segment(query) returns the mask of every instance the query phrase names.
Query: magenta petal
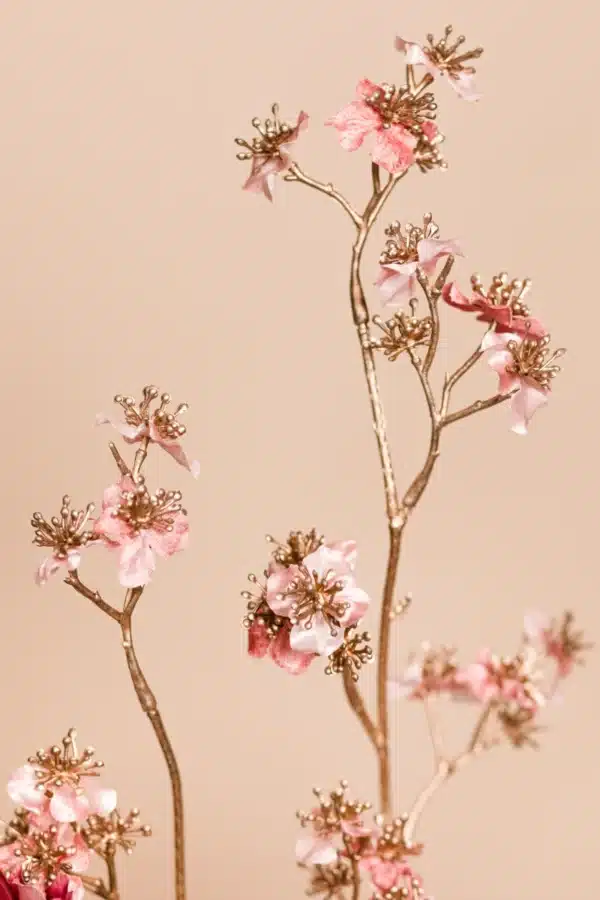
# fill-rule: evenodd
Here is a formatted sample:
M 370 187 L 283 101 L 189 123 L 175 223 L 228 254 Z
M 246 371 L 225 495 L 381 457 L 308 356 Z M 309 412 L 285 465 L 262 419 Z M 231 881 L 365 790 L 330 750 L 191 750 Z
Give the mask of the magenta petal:
M 18 884 L 16 887 L 16 896 L 18 896 L 18 900 L 46 900 L 46 895 L 38 888 L 34 885 L 30 885 Z M 0 888 L 0 899 L 4 896 Z
M 460 291 L 455 282 L 452 283 L 445 285 L 442 291 L 442 296 L 445 302 L 449 305 L 461 310 L 471 312 L 478 308 L 478 305 Z
M 248 654 L 255 658 L 264 658 L 268 652 L 273 638 L 269 633 L 265 624 L 259 620 L 255 620 L 250 626 L 248 630 Z

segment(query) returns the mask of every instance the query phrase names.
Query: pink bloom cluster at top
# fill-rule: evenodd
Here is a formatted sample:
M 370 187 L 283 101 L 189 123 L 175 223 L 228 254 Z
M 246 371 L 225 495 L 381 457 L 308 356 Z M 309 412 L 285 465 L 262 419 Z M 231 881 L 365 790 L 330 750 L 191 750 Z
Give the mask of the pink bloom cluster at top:
M 323 545 L 305 557 L 301 563 L 286 566 L 273 560 L 269 565 L 263 597 L 264 615 L 259 612 L 249 628 L 248 651 L 251 656 L 261 658 L 269 654 L 277 664 L 292 674 L 302 673 L 317 656 L 329 656 L 344 643 L 344 629 L 355 624 L 364 616 L 369 604 L 369 597 L 356 583 L 354 575 L 356 556 L 355 542 L 347 541 Z
M 395 42 L 396 49 L 405 54 L 407 65 L 415 66 L 419 65 L 424 67 L 427 72 L 432 78 L 441 77 L 445 79 L 462 99 L 472 102 L 479 100 L 481 96 L 475 87 L 474 72 L 464 70 L 453 73 L 451 69 L 443 65 L 441 60 L 437 61 L 427 49 L 418 43 L 408 41 L 398 36 Z

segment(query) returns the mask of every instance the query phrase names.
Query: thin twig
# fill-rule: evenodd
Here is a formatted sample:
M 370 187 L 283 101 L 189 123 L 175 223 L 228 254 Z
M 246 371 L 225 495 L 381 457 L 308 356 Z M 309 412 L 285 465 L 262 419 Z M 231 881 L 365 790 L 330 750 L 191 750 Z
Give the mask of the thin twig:
M 297 163 L 292 163 L 287 173 L 283 179 L 290 182 L 300 182 L 330 197 L 338 202 L 348 214 L 356 227 L 359 228 L 362 223 L 362 218 L 346 198 L 335 189 L 331 183 L 323 183 L 316 180 L 305 174 L 298 165 Z
M 379 753 L 381 748 L 381 743 L 377 727 L 373 721 L 367 710 L 359 690 L 356 682 L 352 678 L 351 672 L 348 667 L 344 667 L 342 678 L 346 695 L 349 705 L 354 712 L 361 723 L 376 752 Z
M 503 394 L 497 394 L 485 400 L 476 401 L 468 406 L 452 413 L 447 414 L 441 421 L 441 427 L 445 427 L 453 423 L 476 413 L 493 407 L 508 400 L 512 397 L 514 392 Z
M 66 584 L 74 588 L 80 594 L 89 600 L 103 612 L 119 623 L 121 622 L 121 612 L 115 608 L 104 600 L 99 593 L 88 588 L 80 579 L 77 571 L 72 571 L 64 580 Z
M 425 696 L 423 703 L 426 720 L 436 766 L 439 766 L 440 762 L 444 759 L 444 750 L 436 714 L 433 708 L 433 698 Z

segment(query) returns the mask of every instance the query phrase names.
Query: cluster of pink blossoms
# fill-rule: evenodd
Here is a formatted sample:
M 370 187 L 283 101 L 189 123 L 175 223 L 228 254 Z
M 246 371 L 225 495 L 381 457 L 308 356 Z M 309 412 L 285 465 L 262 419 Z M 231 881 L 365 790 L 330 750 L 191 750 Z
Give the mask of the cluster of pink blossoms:
M 122 477 L 104 491 L 101 512 L 94 518 L 94 504 L 81 511 L 71 509 L 69 498 L 64 497 L 60 515 L 48 521 L 39 513 L 33 514 L 32 525 L 36 531 L 34 541 L 38 546 L 50 549 L 50 554 L 39 565 L 36 575 L 37 584 L 43 584 L 60 569 L 66 569 L 68 576 L 77 576 L 84 548 L 101 545 L 118 555 L 119 582 L 126 588 L 142 587 L 148 584 L 155 569 L 157 558 L 167 558 L 187 547 L 189 529 L 185 510 L 181 506 L 181 492 L 160 489 L 153 493 L 149 491 L 142 476 L 127 469 L 122 459 L 118 456 Z M 99 424 L 110 422 L 119 432 L 127 443 L 140 445 L 138 451 L 145 458 L 149 445 L 156 444 L 197 477 L 199 464 L 189 460 L 180 441 L 186 430 L 176 417 L 188 407 L 181 403 L 172 414 L 168 410 L 170 395 L 162 394 L 158 407 L 151 407 L 160 394 L 154 386 L 144 388 L 142 401 L 137 405 L 132 397 L 116 396 L 115 401 L 124 410 L 124 421 L 118 422 L 103 416 L 96 417 Z
M 485 705 L 497 713 L 498 720 L 506 737 L 517 746 L 533 743 L 532 734 L 537 728 L 537 716 L 555 694 L 559 682 L 570 674 L 575 666 L 582 663 L 582 654 L 589 646 L 574 626 L 573 614 L 566 612 L 561 619 L 552 619 L 539 613 L 526 615 L 522 644 L 518 652 L 511 656 L 497 656 L 488 649 L 482 650 L 475 661 L 462 667 L 456 661 L 454 650 L 446 647 L 433 648 L 428 644 L 423 645 L 418 656 L 413 657 L 401 677 L 390 682 L 390 694 L 396 697 L 422 701 L 434 696 L 444 695 L 455 701 L 473 702 Z M 545 663 L 550 663 L 554 669 L 548 683 Z
M 296 844 L 296 858 L 299 866 L 312 870 L 311 893 L 322 893 L 328 887 L 328 896 L 337 896 L 337 890 L 354 880 L 353 864 L 368 877 L 373 887 L 375 900 L 382 898 L 406 897 L 410 900 L 423 900 L 424 895 L 421 877 L 414 870 L 412 860 L 421 854 L 423 847 L 412 843 L 405 836 L 405 819 L 400 818 L 388 823 L 380 816 L 374 816 L 371 821 L 365 821 L 364 815 L 370 808 L 370 804 L 350 801 L 346 798 L 347 782 L 341 781 L 341 788 L 328 794 L 315 790 L 318 805 L 309 813 L 298 812 L 300 823 L 307 831 L 300 836 Z
M 248 630 L 248 651 L 251 656 L 262 658 L 268 655 L 280 666 L 293 675 L 301 673 L 319 656 L 329 658 L 343 651 L 346 636 L 364 616 L 369 605 L 369 597 L 355 582 L 356 546 L 354 541 L 327 542 L 313 530 L 307 533 L 292 532 L 285 544 L 276 544 L 262 585 L 254 575 L 249 580 L 259 588 L 256 594 L 242 592 L 249 605 L 244 622 Z
M 408 69 L 406 84 L 399 87 L 386 83 L 376 83 L 366 78 L 359 81 L 354 99 L 325 123 L 336 129 L 342 149 L 353 151 L 359 149 L 367 138 L 372 138 L 371 157 L 374 163 L 395 176 L 416 165 L 422 171 L 446 166 L 438 150 L 443 137 L 435 121 L 437 106 L 433 94 L 427 89 L 438 76 L 444 78 L 462 99 L 475 100 L 480 98 L 474 86 L 474 69 L 470 62 L 481 55 L 482 49 L 465 52 L 460 51 L 465 37 L 450 41 L 451 28 L 447 28 L 443 37 L 437 43 L 430 35 L 423 46 L 396 38 L 396 48 L 405 55 Z M 256 118 L 252 123 L 258 134 L 249 142 L 238 137 L 236 143 L 244 149 L 238 155 L 238 159 L 251 161 L 251 173 L 244 185 L 245 190 L 262 193 L 272 201 L 275 176 L 293 170 L 294 162 L 290 149 L 308 125 L 308 114 L 301 112 L 294 126 L 281 121 L 276 104 L 272 111 L 274 117 L 263 122 Z M 421 68 L 425 74 L 418 84 L 415 80 L 415 67 Z
M 111 842 L 113 846 L 134 847 L 132 836 L 144 836 L 150 833 L 149 828 L 139 826 L 136 811 L 124 819 L 118 815 L 116 791 L 94 784 L 104 765 L 96 759 L 92 747 L 78 754 L 75 733 L 72 729 L 60 744 L 40 751 L 12 775 L 8 783 L 8 795 L 17 808 L 0 841 L 0 900 L 82 900 L 84 893 L 83 874 L 88 868 L 94 853 L 102 856 Z

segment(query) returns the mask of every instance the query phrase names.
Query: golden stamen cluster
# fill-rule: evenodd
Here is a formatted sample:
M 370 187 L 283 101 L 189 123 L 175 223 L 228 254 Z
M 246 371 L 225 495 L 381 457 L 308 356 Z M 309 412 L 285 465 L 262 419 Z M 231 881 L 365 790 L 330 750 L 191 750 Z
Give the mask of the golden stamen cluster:
M 178 491 L 167 491 L 160 489 L 151 495 L 145 484 L 143 477 L 139 476 L 133 490 L 122 492 L 120 502 L 113 514 L 124 522 L 135 532 L 147 529 L 169 532 L 173 530 L 176 514 L 188 515 L 181 505 L 182 494 Z
M 393 317 L 386 321 L 378 316 L 373 316 L 372 322 L 382 331 L 383 336 L 372 341 L 372 346 L 376 349 L 380 349 L 391 362 L 395 361 L 402 353 L 420 346 L 428 345 L 431 339 L 433 324 L 431 317 L 427 316 L 420 318 L 415 315 L 418 301 L 413 297 L 409 302 L 410 314 L 403 312 L 396 313 Z
M 539 656 L 532 648 L 528 648 L 512 657 L 493 657 L 488 665 L 488 674 L 500 689 L 508 682 L 520 684 L 527 697 L 537 706 L 545 704 L 545 697 L 538 685 L 543 677 L 542 670 L 538 668 Z
M 410 887 L 397 885 L 385 892 L 375 892 L 372 896 L 371 900 L 410 900 L 425 900 L 425 892 L 418 880 L 414 877 L 410 882 Z
M 249 142 L 241 138 L 236 138 L 235 144 L 246 149 L 238 154 L 236 159 L 246 161 L 255 157 L 269 159 L 280 155 L 281 145 L 290 140 L 290 134 L 294 131 L 294 126 L 282 121 L 279 116 L 279 108 L 277 103 L 272 106 L 272 119 L 268 118 L 263 123 L 258 117 L 252 120 L 252 127 L 257 130 L 257 135 Z
M 571 660 L 575 665 L 584 665 L 584 660 L 581 655 L 595 646 L 590 642 L 585 641 L 583 631 L 574 628 L 574 615 L 570 610 L 563 614 L 561 619 L 552 621 L 549 628 L 548 642 L 558 650 L 557 655 L 563 659 Z
M 114 854 L 117 848 L 121 848 L 126 854 L 131 855 L 136 846 L 136 839 L 151 836 L 152 832 L 150 826 L 140 824 L 139 810 L 135 808 L 123 817 L 116 809 L 107 816 L 93 815 L 89 817 L 81 829 L 81 834 L 88 846 L 99 855 L 104 857 Z
M 20 881 L 24 884 L 30 884 L 38 882 L 45 886 L 53 883 L 60 874 L 70 875 L 72 868 L 70 861 L 77 854 L 77 848 L 73 845 L 66 847 L 58 842 L 58 826 L 52 826 L 46 830 L 42 831 L 32 830 L 18 841 L 11 854 L 13 859 L 2 871 L 8 877 L 17 873 Z
M 344 889 L 351 887 L 354 883 L 354 877 L 350 861 L 341 857 L 335 863 L 325 866 L 321 865 L 314 867 L 309 886 L 306 892 L 306 896 L 316 896 L 323 895 L 324 900 L 332 900 L 332 898 L 340 898 L 344 896 Z
M 458 672 L 458 666 L 456 660 L 456 648 L 448 647 L 444 645 L 434 648 L 427 644 L 423 644 L 420 660 L 422 675 L 422 681 L 426 687 L 428 682 L 435 684 L 446 681 L 451 681 Z M 409 662 L 414 662 L 417 657 L 411 657 Z
M 379 261 L 381 265 L 396 263 L 418 262 L 418 243 L 424 239 L 436 239 L 439 233 L 439 228 L 430 213 L 423 216 L 423 226 L 418 226 L 408 223 L 403 227 L 399 221 L 392 222 L 385 230 L 385 234 L 388 239 L 380 256 Z
M 79 510 L 71 509 L 69 496 L 63 496 L 59 517 L 55 516 L 48 522 L 41 513 L 35 512 L 32 517 L 31 524 L 35 531 L 33 543 L 40 547 L 50 547 L 56 559 L 66 559 L 69 552 L 85 546 L 94 541 L 95 537 L 92 531 L 86 527 L 94 510 L 94 504 L 89 503 L 85 510 Z
M 0 847 L 13 843 L 16 839 L 20 839 L 28 834 L 31 828 L 30 821 L 30 813 L 22 807 L 16 807 L 13 812 L 13 815 L 9 822 L 6 823 L 3 836 L 0 840 Z
M 92 747 L 85 748 L 80 754 L 77 750 L 75 729 L 70 729 L 62 741 L 62 746 L 54 745 L 47 750 L 38 750 L 35 756 L 28 757 L 28 763 L 33 767 L 35 776 L 37 789 L 44 792 L 48 797 L 52 797 L 55 789 L 68 785 L 78 792 L 82 792 L 80 785 L 81 780 L 86 777 L 97 777 L 104 766 L 102 761 L 94 759 L 95 751 Z
M 270 535 L 266 535 L 267 542 L 275 547 L 272 554 L 273 559 L 276 563 L 288 567 L 292 565 L 300 565 L 306 557 L 320 548 L 324 542 L 324 538 L 314 528 L 307 532 L 297 531 L 290 532 L 285 543 L 280 543 Z
M 526 338 L 519 342 L 510 340 L 506 347 L 511 354 L 512 360 L 506 367 L 507 374 L 529 379 L 541 388 L 547 390 L 551 387 L 552 381 L 561 370 L 559 366 L 555 365 L 555 361 L 564 355 L 565 351 L 563 347 L 553 351 L 549 350 L 550 336 L 548 335 L 540 339 Z
M 360 669 L 366 664 L 373 661 L 373 651 L 370 645 L 371 637 L 370 632 L 354 633 L 357 627 L 353 625 L 346 629 L 344 643 L 329 656 L 325 671 L 326 675 L 341 674 L 345 671 L 349 671 L 353 681 L 358 681 Z
M 385 83 L 376 87 L 370 95 L 364 99 L 366 104 L 376 111 L 382 120 L 384 129 L 400 125 L 416 138 L 423 136 L 423 123 L 435 120 L 437 107 L 433 93 L 427 92 L 415 96 L 407 86 L 395 87 L 397 86 Z
M 516 279 L 510 280 L 506 272 L 502 272 L 493 277 L 490 286 L 486 289 L 483 284 L 481 277 L 477 274 L 471 275 L 471 283 L 473 292 L 488 304 L 495 306 L 509 306 L 514 314 L 518 316 L 528 317 L 531 313 L 529 307 L 525 304 L 524 299 L 529 292 L 532 284 L 531 279 L 520 280 Z
M 266 586 L 260 583 L 257 577 L 252 573 L 248 575 L 248 581 L 256 587 L 254 592 L 246 590 L 242 591 L 241 595 L 247 602 L 246 613 L 242 623 L 245 628 L 250 629 L 254 623 L 262 624 L 265 628 L 269 636 L 274 637 L 284 623 L 284 619 L 278 616 L 271 610 L 266 601 Z M 266 570 L 263 576 L 268 577 Z
M 381 860 L 400 861 L 410 856 L 420 856 L 423 850 L 423 844 L 415 844 L 406 838 L 405 832 L 408 816 L 400 816 L 386 824 L 383 816 L 377 815 L 374 820 L 378 830 L 378 835 L 374 851 Z
M 350 607 L 350 603 L 339 599 L 338 595 L 343 589 L 343 582 L 331 579 L 331 573 L 326 573 L 324 577 L 320 577 L 316 571 L 311 571 L 302 564 L 299 568 L 299 578 L 291 582 L 281 594 L 277 595 L 277 599 L 282 600 L 286 595 L 294 598 L 291 605 L 289 618 L 292 625 L 301 624 L 307 631 L 312 628 L 315 616 L 321 615 L 329 625 L 331 635 L 336 636 L 338 632 L 339 622 Z
M 149 385 L 143 388 L 143 399 L 138 404 L 132 396 L 115 395 L 114 401 L 124 410 L 126 423 L 134 427 L 148 427 L 152 425 L 160 439 L 170 441 L 180 440 L 186 433 L 186 427 L 178 421 L 178 417 L 189 408 L 187 403 L 180 403 L 172 413 L 168 411 L 168 407 L 171 402 L 171 396 L 167 393 L 160 394 L 160 405 L 154 409 L 151 408 L 153 403 L 159 396 L 159 390 L 155 386 Z
M 516 748 L 522 748 L 528 746 L 538 750 L 539 744 L 535 736 L 544 729 L 536 724 L 536 714 L 534 710 L 525 709 L 517 704 L 507 704 L 499 710 L 497 714 L 498 720 L 507 739 Z
M 342 832 L 342 823 L 357 821 L 363 813 L 371 809 L 371 804 L 358 801 L 348 801 L 346 794 L 348 787 L 348 782 L 343 779 L 340 783 L 340 788 L 329 793 L 324 792 L 318 788 L 312 789 L 319 805 L 309 813 L 298 811 L 296 815 L 302 827 L 311 826 L 318 834 L 329 835 Z
M 462 34 L 452 42 L 450 38 L 453 30 L 452 26 L 447 26 L 444 31 L 444 36 L 436 42 L 432 34 L 426 35 L 427 43 L 422 49 L 433 65 L 442 71 L 447 73 L 450 78 L 456 79 L 463 74 L 473 75 L 476 69 L 467 63 L 478 58 L 483 54 L 483 48 L 479 47 L 467 52 L 459 52 L 466 39 Z

